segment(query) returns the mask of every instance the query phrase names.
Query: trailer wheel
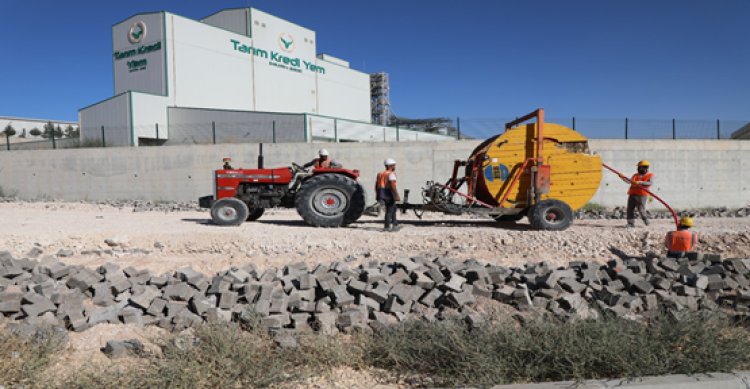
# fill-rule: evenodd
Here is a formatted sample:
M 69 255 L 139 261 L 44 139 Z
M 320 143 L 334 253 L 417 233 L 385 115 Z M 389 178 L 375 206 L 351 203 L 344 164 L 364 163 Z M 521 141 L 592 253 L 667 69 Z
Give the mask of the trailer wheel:
M 559 231 L 567 229 L 572 224 L 573 218 L 573 213 L 570 207 L 563 201 L 552 199 L 542 200 L 531 208 L 528 215 L 532 228 L 539 230 Z
M 359 219 L 364 211 L 365 203 L 364 190 L 355 180 L 340 174 L 322 174 L 308 179 L 302 185 L 295 199 L 295 205 L 299 214 L 308 224 L 318 227 L 338 227 L 345 226 Z
M 210 211 L 213 222 L 218 225 L 225 226 L 236 226 L 242 224 L 249 216 L 249 210 L 246 204 L 241 200 L 231 197 L 233 198 L 224 198 L 217 201 L 213 204 Z
M 246 221 L 255 221 L 259 219 L 264 213 L 265 208 L 249 208 L 249 213 L 247 218 Z

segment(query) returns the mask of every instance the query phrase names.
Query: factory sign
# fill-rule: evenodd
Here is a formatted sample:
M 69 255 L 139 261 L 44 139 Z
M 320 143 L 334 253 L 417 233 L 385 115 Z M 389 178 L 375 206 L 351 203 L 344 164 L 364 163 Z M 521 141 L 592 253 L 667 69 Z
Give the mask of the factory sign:
M 325 68 L 317 65 L 314 62 L 303 60 L 298 57 L 289 56 L 277 51 L 263 49 L 244 44 L 239 41 L 234 39 L 230 39 L 233 50 L 237 52 L 250 55 L 262 59 L 267 59 L 269 65 L 295 72 L 301 73 L 305 71 L 322 74 L 325 74 Z M 291 52 L 294 48 L 294 38 L 287 34 L 281 34 L 279 37 L 279 43 L 284 52 Z

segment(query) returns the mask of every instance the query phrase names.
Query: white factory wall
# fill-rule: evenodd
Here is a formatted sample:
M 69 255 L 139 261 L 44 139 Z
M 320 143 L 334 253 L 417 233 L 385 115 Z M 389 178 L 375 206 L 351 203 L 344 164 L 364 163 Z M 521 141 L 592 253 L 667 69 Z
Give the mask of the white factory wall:
M 359 72 L 322 59 L 317 59 L 316 63 L 325 68 L 325 74 L 317 74 L 317 84 L 319 112 L 324 115 L 345 118 L 362 121 L 371 122 L 371 110 L 369 105 L 362 102 L 370 100 L 370 79 L 369 74 Z
M 248 44 L 268 52 L 268 58 L 261 56 L 253 56 L 256 103 L 254 110 L 261 111 L 299 113 L 305 112 L 318 113 L 317 98 L 316 73 L 306 68 L 305 62 L 316 64 L 315 47 L 315 32 L 258 10 L 251 9 L 251 30 L 252 38 Z M 273 53 L 286 57 L 296 63 L 287 64 L 274 60 Z M 281 38 L 293 43 L 286 49 L 281 42 Z
M 240 8 L 238 9 L 232 9 L 222 10 L 206 17 L 200 20 L 203 23 L 228 30 L 244 36 L 250 36 L 249 19 L 250 21 L 250 8 Z
M 247 41 L 247 38 L 237 34 L 176 15 L 167 14 L 168 22 L 171 26 L 169 43 L 174 63 L 170 65 L 171 77 L 174 81 L 170 93 L 175 106 L 238 110 L 253 110 L 252 56 L 234 51 L 230 40 Z
M 101 127 L 104 126 L 105 135 L 104 135 L 106 146 L 129 146 L 134 144 L 134 140 L 131 136 L 131 124 L 130 120 L 131 96 L 131 92 L 125 92 L 109 99 L 91 106 L 84 108 L 79 111 L 79 115 L 81 126 L 81 139 L 84 141 L 96 141 L 100 142 L 102 139 L 102 131 Z
M 167 95 L 166 71 L 165 67 L 166 45 L 164 31 L 164 13 L 139 14 L 125 20 L 112 27 L 112 56 L 115 86 L 115 95 L 131 90 L 161 95 Z M 131 43 L 128 39 L 129 31 L 133 24 L 140 21 L 144 22 L 146 26 L 145 35 L 139 43 Z M 129 67 L 129 63 L 146 60 L 145 66 Z M 151 47 L 151 51 L 144 53 L 138 53 L 147 49 Z M 122 57 L 118 59 L 116 53 L 120 53 Z M 159 43 L 159 50 L 153 47 Z M 133 50 L 132 55 L 127 54 Z
M 134 137 L 137 146 L 140 138 L 157 139 L 156 127 L 157 123 L 159 131 L 158 136 L 159 139 L 168 139 L 168 129 L 167 110 L 168 98 L 163 96 L 134 92 L 133 91 L 131 100 L 133 115 L 132 114 Z
M 337 140 L 343 142 L 380 142 L 413 141 L 451 141 L 456 139 L 450 136 L 396 128 L 367 123 L 308 114 L 307 117 L 307 128 L 310 134 L 309 138 L 316 142 L 334 142 Z

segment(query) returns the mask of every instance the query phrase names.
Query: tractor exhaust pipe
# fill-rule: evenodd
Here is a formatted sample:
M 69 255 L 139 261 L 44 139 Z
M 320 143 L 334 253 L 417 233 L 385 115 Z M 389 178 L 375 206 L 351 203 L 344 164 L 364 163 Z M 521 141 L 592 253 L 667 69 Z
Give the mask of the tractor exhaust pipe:
M 263 147 L 263 143 L 260 143 L 259 146 L 259 151 L 258 160 L 257 165 L 258 163 L 258 169 L 263 169 L 264 167 Z

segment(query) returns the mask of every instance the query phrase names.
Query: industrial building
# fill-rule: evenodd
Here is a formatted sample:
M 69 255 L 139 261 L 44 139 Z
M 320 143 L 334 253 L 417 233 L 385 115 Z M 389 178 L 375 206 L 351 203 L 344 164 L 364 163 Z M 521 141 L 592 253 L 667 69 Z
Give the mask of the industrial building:
M 347 61 L 325 54 L 317 54 L 317 37 L 314 31 L 253 8 L 224 9 L 199 21 L 166 12 L 137 14 L 112 26 L 114 85 L 114 96 L 80 110 L 79 116 L 83 139 L 106 139 L 106 145 L 130 146 L 183 143 L 301 141 L 427 140 L 444 138 L 433 134 L 411 134 L 415 131 L 395 131 L 382 120 L 382 106 L 389 104 L 381 97 L 372 97 L 370 75 L 351 68 Z M 378 124 L 373 126 L 371 106 L 375 101 L 380 108 Z M 388 90 L 380 82 L 378 91 Z

